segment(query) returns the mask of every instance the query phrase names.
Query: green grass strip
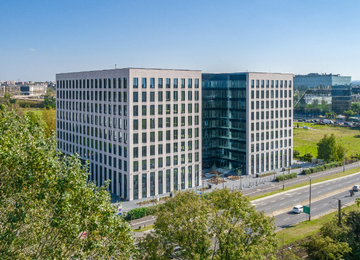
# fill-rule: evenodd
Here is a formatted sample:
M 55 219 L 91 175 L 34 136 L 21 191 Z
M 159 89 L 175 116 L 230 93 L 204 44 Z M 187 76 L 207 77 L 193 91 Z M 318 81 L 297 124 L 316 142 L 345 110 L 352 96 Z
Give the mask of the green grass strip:
M 154 226 L 152 223 L 151 225 L 144 227 L 140 229 L 133 229 L 133 232 L 142 232 L 150 230 L 154 228 Z
M 291 190 L 309 185 L 309 182 L 304 182 L 302 183 L 296 184 L 291 186 L 285 187 L 285 190 L 280 189 L 272 191 L 262 194 L 251 197 L 250 196 L 250 200 L 254 200 L 266 197 L 272 195 L 277 194 L 282 192 Z M 353 174 L 360 171 L 360 167 L 358 167 L 344 172 L 338 173 L 312 180 L 312 184 L 314 184 L 326 181 Z M 312 174 L 308 175 L 311 176 L 311 175 Z

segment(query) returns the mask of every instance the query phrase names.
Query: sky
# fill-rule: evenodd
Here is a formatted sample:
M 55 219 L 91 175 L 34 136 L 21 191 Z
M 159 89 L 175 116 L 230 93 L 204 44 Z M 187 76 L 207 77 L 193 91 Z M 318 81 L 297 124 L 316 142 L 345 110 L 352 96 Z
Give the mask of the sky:
M 352 76 L 352 80 L 360 80 L 360 1 L 316 0 L 286 0 L 225 0 L 221 1 L 203 0 L 104 0 L 100 1 L 92 0 L 33 0 L 29 1 L 17 0 L 0 0 L 0 80 L 45 81 L 55 80 L 56 73 L 109 69 L 133 67 L 141 68 L 194 69 L 206 72 L 271 72 L 300 74 L 315 73 L 330 73 Z

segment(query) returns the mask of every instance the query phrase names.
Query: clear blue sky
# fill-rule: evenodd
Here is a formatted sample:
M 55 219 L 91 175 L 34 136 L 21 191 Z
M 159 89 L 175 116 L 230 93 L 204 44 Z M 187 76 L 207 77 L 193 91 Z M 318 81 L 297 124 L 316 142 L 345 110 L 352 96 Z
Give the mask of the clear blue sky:
M 310 72 L 329 73 L 338 73 L 351 76 L 353 80 L 360 80 L 360 1 L 316 0 L 290 1 L 250 0 L 246 1 L 236 0 L 231 1 L 193 0 L 189 1 L 161 0 L 105 0 L 101 1 L 81 0 L 33 0 L 29 1 L 17 0 L 0 0 L 0 80 L 54 80 L 56 73 L 76 71 L 105 69 L 129 67 L 188 69 L 199 69 L 205 72 L 229 72 L 244 71 L 275 72 L 290 72 L 296 74 L 306 74 Z

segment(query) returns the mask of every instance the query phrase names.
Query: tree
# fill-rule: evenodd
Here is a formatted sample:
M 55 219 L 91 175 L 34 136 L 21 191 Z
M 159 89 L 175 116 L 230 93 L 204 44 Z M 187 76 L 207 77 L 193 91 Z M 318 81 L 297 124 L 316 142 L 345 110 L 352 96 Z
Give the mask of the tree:
M 105 187 L 97 187 L 92 183 L 87 182 L 88 173 L 85 166 L 81 164 L 79 159 L 74 156 L 63 157 L 56 150 L 56 142 L 54 138 L 46 138 L 41 126 L 36 123 L 32 123 L 28 117 L 19 117 L 13 112 L 9 112 L 5 106 L 1 106 L 0 115 L 0 259 L 66 259 L 70 258 L 83 259 L 128 259 L 134 253 L 133 239 L 130 234 L 131 229 L 127 223 L 116 215 L 116 208 L 110 204 L 110 196 Z
M 349 246 L 346 242 L 341 242 L 335 241 L 331 238 L 327 236 L 319 236 L 313 235 L 309 240 L 303 244 L 307 252 L 310 259 L 319 260 L 334 260 L 343 259 L 343 256 L 348 253 L 351 252 L 351 248 Z
M 353 111 L 357 114 L 359 114 L 360 112 L 360 103 L 359 102 L 355 102 L 351 104 L 351 110 Z
M 336 217 L 322 226 L 318 235 L 313 236 L 307 241 L 303 245 L 311 259 L 344 259 L 355 260 L 360 259 L 360 211 L 356 210 L 345 213 L 342 213 L 342 222 L 340 227 L 338 224 L 338 218 Z
M 248 198 L 243 196 L 240 191 L 231 191 L 226 188 L 219 190 L 215 190 L 207 199 L 198 195 L 191 191 L 176 193 L 174 198 L 159 206 L 156 213 L 157 219 L 154 225 L 154 231 L 148 235 L 139 242 L 139 259 L 168 259 L 175 256 L 180 259 L 275 259 L 275 254 L 278 244 L 275 233 L 274 219 L 265 216 L 263 212 L 257 212 L 251 204 Z
M 48 108 L 50 109 L 44 109 L 42 114 L 42 118 L 45 124 L 45 132 L 46 136 L 50 136 L 51 134 L 55 132 L 56 128 L 56 110 L 52 108 Z
M 346 120 L 350 120 L 349 119 L 353 114 L 354 116 L 354 112 L 351 110 L 347 110 L 343 112 L 344 116 L 345 114 Z
M 337 143 L 334 134 L 331 134 L 331 136 L 325 135 L 324 136 L 317 144 L 318 158 L 327 161 L 340 161 L 343 157 L 344 151 L 344 147 L 339 143 Z

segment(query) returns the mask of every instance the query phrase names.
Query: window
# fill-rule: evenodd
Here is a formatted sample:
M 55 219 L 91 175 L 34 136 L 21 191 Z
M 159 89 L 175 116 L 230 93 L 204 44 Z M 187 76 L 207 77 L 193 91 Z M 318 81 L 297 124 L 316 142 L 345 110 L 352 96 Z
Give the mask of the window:
M 188 79 L 188 88 L 192 88 L 192 79 Z
M 163 133 L 164 132 L 160 131 L 158 133 L 158 141 L 163 141 Z
M 136 133 L 137 134 L 133 134 L 133 144 L 138 144 L 138 134 Z
M 178 113 L 178 104 L 174 104 L 173 113 L 176 114 Z
M 163 126 L 163 119 L 162 118 L 158 118 L 158 128 L 162 128 Z
M 173 94 L 173 99 L 174 101 L 178 101 L 178 91 L 174 91 Z
M 133 78 L 133 88 L 138 88 L 138 78 Z M 106 88 L 106 84 L 104 87 Z M 105 81 L 104 83 L 106 83 Z
M 163 105 L 158 105 L 158 115 L 162 115 L 163 113 Z
M 142 92 L 142 102 L 146 102 L 146 92 Z
M 148 147 L 144 146 L 142 148 L 142 157 L 146 157 L 147 155 L 147 148 Z
M 171 113 L 170 106 L 171 105 L 166 105 L 166 114 L 170 114 Z
M 181 88 L 185 88 L 185 79 L 183 79 L 185 78 L 181 79 Z
M 146 78 L 142 78 L 142 88 L 146 88 L 147 87 L 146 82 Z
M 146 116 L 147 112 L 146 114 L 147 109 L 146 105 L 143 105 L 142 108 L 142 115 L 145 116 Z
M 163 79 L 162 78 L 158 78 L 158 88 L 163 88 Z M 160 101 L 160 100 L 159 99 L 159 101 Z
M 163 101 L 163 92 L 161 91 L 159 92 L 158 93 L 158 101 L 161 102 Z
M 170 127 L 171 122 L 170 121 L 170 117 L 167 117 L 166 120 L 166 127 Z
M 146 129 L 147 125 L 146 127 L 146 119 L 142 119 L 142 129 Z
M 150 105 L 150 115 L 155 115 L 155 106 L 154 105 Z
M 199 88 L 199 79 L 195 79 L 195 88 Z
M 170 78 L 166 78 L 166 88 L 170 88 L 171 87 Z
M 142 143 L 146 143 L 147 141 L 147 137 L 146 133 L 142 133 Z
M 133 156 L 134 158 L 138 158 L 138 147 L 134 147 L 133 150 Z
M 154 102 L 155 100 L 155 92 L 150 92 L 150 102 Z
M 166 101 L 170 101 L 171 97 L 171 92 L 170 91 L 166 91 Z
M 133 120 L 133 128 L 134 130 L 138 130 L 138 120 L 136 119 L 137 120 Z
M 176 78 L 174 79 L 173 80 L 173 88 L 178 88 L 178 79 Z
M 185 91 L 181 91 L 181 101 L 185 101 Z
M 155 78 L 150 78 L 150 88 L 155 88 Z

